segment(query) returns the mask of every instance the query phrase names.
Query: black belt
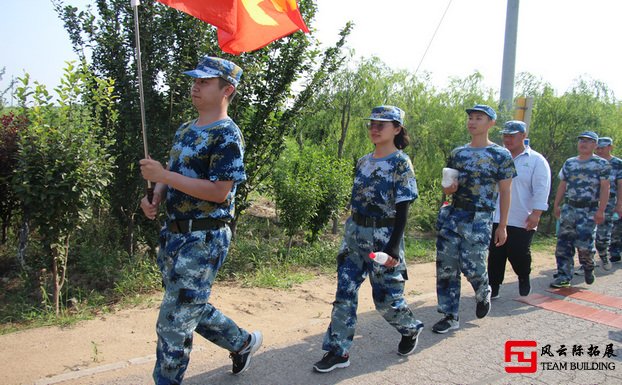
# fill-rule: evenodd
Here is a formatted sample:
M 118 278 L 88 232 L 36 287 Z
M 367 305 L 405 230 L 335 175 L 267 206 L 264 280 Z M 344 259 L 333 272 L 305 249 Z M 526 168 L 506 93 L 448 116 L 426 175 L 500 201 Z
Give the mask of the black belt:
M 225 226 L 226 222 L 217 219 L 209 218 L 198 218 L 200 219 L 175 220 L 168 222 L 168 230 L 172 233 L 186 233 L 194 231 L 212 230 L 216 230 L 221 228 Z
M 568 204 L 573 207 L 578 208 L 597 208 L 600 202 L 596 201 L 583 201 L 567 200 L 567 204 Z
M 471 203 L 459 200 L 454 200 L 453 199 L 452 204 L 453 207 L 467 211 L 476 212 L 492 212 L 496 209 L 490 208 L 478 207 L 475 205 Z
M 351 216 L 353 221 L 358 225 L 366 227 L 389 227 L 394 225 L 395 218 L 379 218 L 366 216 L 353 212 Z

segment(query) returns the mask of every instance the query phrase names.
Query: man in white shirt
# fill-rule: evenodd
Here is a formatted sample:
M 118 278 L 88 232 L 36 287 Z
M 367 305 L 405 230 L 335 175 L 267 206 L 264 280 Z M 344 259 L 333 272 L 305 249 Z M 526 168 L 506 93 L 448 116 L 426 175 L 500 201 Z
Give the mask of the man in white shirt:
M 506 243 L 498 247 L 492 241 L 489 248 L 488 265 L 488 271 L 491 288 L 491 298 L 499 298 L 499 286 L 503 283 L 506 264 L 508 259 L 519 280 L 519 295 L 528 296 L 531 290 L 529 277 L 531 270 L 531 253 L 530 248 L 533 236 L 537 228 L 542 213 L 548 209 L 548 199 L 551 183 L 551 174 L 550 167 L 546 159 L 539 153 L 524 144 L 527 136 L 526 125 L 523 121 L 512 120 L 505 123 L 502 130 L 504 147 L 509 150 L 513 158 L 518 175 L 513 181 L 511 191 L 511 200 L 508 218 Z M 499 221 L 499 203 L 498 200 L 493 221 L 493 235 Z

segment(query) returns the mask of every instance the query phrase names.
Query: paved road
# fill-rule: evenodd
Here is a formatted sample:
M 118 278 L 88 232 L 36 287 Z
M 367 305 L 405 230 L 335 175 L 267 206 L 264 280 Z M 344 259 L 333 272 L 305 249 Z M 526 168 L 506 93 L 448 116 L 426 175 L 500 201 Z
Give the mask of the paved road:
M 184 385 L 217 384 L 315 385 L 322 384 L 622 384 L 622 329 L 519 302 L 517 283 L 510 274 L 501 289 L 501 298 L 494 300 L 491 313 L 484 319 L 476 319 L 473 292 L 469 285 L 463 285 L 460 329 L 445 335 L 431 333 L 431 327 L 439 318 L 436 308 L 436 298 L 434 292 L 411 296 L 408 301 L 416 314 L 426 325 L 416 352 L 408 357 L 397 356 L 396 352 L 399 336 L 374 310 L 360 314 L 350 367 L 325 374 L 313 373 L 311 365 L 321 357 L 321 333 L 313 334 L 303 340 L 288 344 L 263 348 L 254 357 L 250 370 L 239 376 L 230 375 L 230 362 L 225 354 L 207 349 L 194 350 Z M 118 384 L 150 384 L 153 355 L 96 369 L 100 373 L 82 372 L 69 374 L 77 378 L 62 381 L 61 377 L 42 379 L 37 384 L 59 383 L 64 385 L 85 384 L 107 385 Z M 622 320 L 622 309 L 556 295 L 547 291 L 553 271 L 545 270 L 536 273 L 532 280 L 532 297 L 544 295 L 567 302 L 590 307 L 616 322 Z M 574 284 L 591 292 L 616 297 L 622 301 L 622 265 L 618 264 L 613 271 L 606 273 L 597 268 L 597 280 L 591 287 L 584 284 L 581 277 L 575 277 Z M 537 347 L 514 348 L 537 360 L 536 373 L 506 373 L 506 367 L 529 366 L 525 363 L 519 364 L 515 355 L 509 363 L 504 362 L 504 349 L 507 340 L 523 340 L 536 341 Z M 590 346 L 597 347 L 600 353 L 597 357 L 587 355 Z M 583 348 L 583 356 L 572 355 L 573 346 Z M 557 352 L 563 344 L 568 348 L 567 355 L 562 356 Z M 548 345 L 553 356 L 541 355 Z M 608 347 L 615 356 L 602 357 Z

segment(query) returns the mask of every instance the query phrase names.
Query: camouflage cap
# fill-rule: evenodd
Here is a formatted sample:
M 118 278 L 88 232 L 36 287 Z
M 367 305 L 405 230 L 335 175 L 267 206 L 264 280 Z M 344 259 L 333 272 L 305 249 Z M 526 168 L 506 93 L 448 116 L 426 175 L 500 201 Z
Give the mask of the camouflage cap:
M 405 112 L 399 108 L 394 106 L 387 105 L 379 106 L 373 108 L 371 114 L 366 120 L 387 121 L 395 121 L 402 125 L 405 117 Z
M 233 86 L 237 87 L 243 72 L 241 68 L 232 62 L 221 58 L 205 56 L 199 62 L 196 69 L 183 72 L 186 75 L 196 78 L 211 78 L 220 77 L 232 84 Z
M 585 131 L 577 136 L 577 139 L 584 138 L 592 139 L 593 140 L 597 142 L 598 140 L 598 136 L 595 132 L 589 131 Z
M 466 113 L 469 114 L 476 111 L 483 112 L 493 120 L 496 120 L 497 116 L 495 110 L 491 107 L 487 105 L 479 104 L 478 104 L 473 107 L 468 109 L 466 109 Z
M 502 134 L 507 135 L 512 135 L 518 133 L 525 133 L 526 131 L 526 123 L 516 120 L 510 120 L 512 121 L 507 121 L 504 125 L 502 130 L 501 131 Z
M 613 144 L 613 142 L 612 138 L 608 137 L 599 137 L 597 143 L 597 147 L 605 147 L 609 146 Z

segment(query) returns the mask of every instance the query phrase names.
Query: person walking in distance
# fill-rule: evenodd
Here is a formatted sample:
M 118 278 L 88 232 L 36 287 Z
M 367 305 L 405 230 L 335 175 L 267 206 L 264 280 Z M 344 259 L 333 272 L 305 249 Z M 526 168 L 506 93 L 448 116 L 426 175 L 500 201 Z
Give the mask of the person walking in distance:
M 414 170 L 409 157 L 401 150 L 409 144 L 409 138 L 403 123 L 405 114 L 399 107 L 386 105 L 373 108 L 369 117 L 369 138 L 375 147 L 374 151 L 359 159 L 356 167 L 351 199 L 352 215 L 346 220 L 344 237 L 337 259 L 338 283 L 329 326 L 324 336 L 322 348 L 326 352 L 321 360 L 312 365 L 315 371 L 323 373 L 350 366 L 349 353 L 353 340 L 357 318 L 358 292 L 361 284 L 369 276 L 375 307 L 383 317 L 401 336 L 397 351 L 399 355 L 408 355 L 414 352 L 424 324 L 415 318 L 404 297 L 404 284 L 408 277 L 406 268 L 403 237 L 410 203 L 418 197 L 418 193 Z M 370 253 L 379 251 L 388 254 L 388 259 L 383 265 L 372 260 Z
M 496 112 L 489 106 L 480 104 L 465 110 L 468 115 L 467 128 L 472 141 L 451 151 L 446 167 L 458 170 L 458 179 L 448 187 L 443 187 L 443 192 L 447 195 L 452 195 L 452 203 L 441 208 L 438 217 L 436 228 L 437 232 L 436 281 L 438 304 L 438 311 L 444 316 L 432 327 L 435 333 L 444 333 L 459 328 L 459 312 L 461 281 L 461 273 L 465 275 L 475 292 L 477 318 L 484 318 L 491 309 L 491 291 L 486 265 L 486 259 L 491 236 L 496 246 L 501 246 L 506 242 L 507 234 L 506 229 L 508 218 L 512 180 L 516 173 L 511 154 L 508 150 L 490 141 L 488 135 L 496 120 Z M 492 235 L 493 214 L 498 194 L 499 196 L 499 224 Z
M 557 275 L 550 285 L 554 288 L 570 287 L 573 273 L 575 248 L 577 249 L 579 260 L 584 269 L 585 279 L 586 284 L 592 284 L 594 280 L 595 228 L 604 221 L 605 210 L 609 199 L 609 194 L 611 167 L 608 161 L 593 154 L 597 145 L 598 135 L 591 131 L 585 131 L 578 136 L 578 156 L 567 159 L 564 163 L 558 175 L 560 180 L 554 202 L 554 214 L 560 221 L 555 254 L 557 267 Z
M 615 216 L 619 216 L 621 212 L 622 200 L 617 196 L 621 194 L 622 188 L 622 159 L 612 155 L 613 143 L 613 139 L 609 137 L 599 137 L 596 149 L 595 154 L 608 161 L 611 166 L 609 198 L 605 212 L 604 222 L 597 226 L 595 244 L 598 253 L 604 270 L 610 270 L 612 266 L 609 257 L 609 252 L 612 241 L 612 232 L 614 224 L 616 220 Z
M 200 60 L 196 69 L 183 73 L 193 78 L 191 89 L 192 102 L 198 113 L 198 118 L 183 124 L 176 132 L 167 168 L 150 158 L 140 160 L 142 176 L 155 184 L 152 202 L 145 196 L 141 201 L 141 208 L 148 218 L 155 219 L 160 202 L 166 201 L 167 221 L 161 232 L 158 265 L 161 271 L 165 290 L 156 326 L 158 338 L 156 360 L 153 376 L 156 385 L 181 384 L 188 365 L 194 332 L 230 352 L 233 374 L 243 373 L 249 366 L 251 357 L 262 345 L 262 335 L 259 331 L 248 333 L 208 302 L 217 272 L 225 260 L 231 238 L 231 231 L 228 224 L 234 217 L 234 203 L 237 186 L 246 179 L 243 161 L 244 145 L 241 131 L 228 115 L 228 106 L 235 94 L 242 74 L 242 69 L 232 62 L 219 58 L 206 56 Z
M 488 271 L 492 294 L 491 298 L 498 298 L 500 286 L 504 280 L 506 264 L 508 260 L 518 277 L 520 296 L 527 296 L 530 292 L 531 252 L 530 247 L 542 214 L 548 209 L 548 197 L 550 192 L 551 178 L 550 166 L 544 156 L 524 144 L 527 136 L 526 125 L 523 121 L 512 120 L 505 123 L 502 130 L 504 147 L 510 151 L 517 171 L 517 177 L 513 179 L 511 189 L 511 201 L 508 215 L 507 240 L 502 246 L 495 245 L 494 241 L 490 243 L 488 258 Z M 500 218 L 500 203 L 498 198 L 493 221 L 493 235 L 497 228 Z

